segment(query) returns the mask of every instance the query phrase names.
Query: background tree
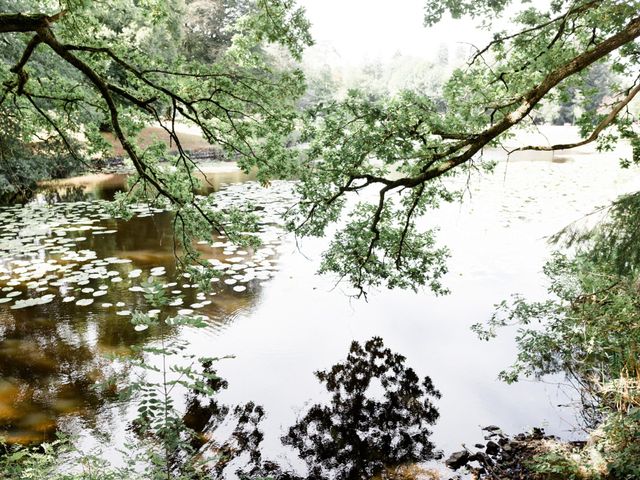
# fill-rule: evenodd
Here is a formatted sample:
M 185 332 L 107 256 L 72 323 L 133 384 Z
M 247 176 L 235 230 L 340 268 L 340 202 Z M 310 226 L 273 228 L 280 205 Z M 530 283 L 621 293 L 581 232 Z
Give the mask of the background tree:
M 239 19 L 256 9 L 255 4 L 248 0 L 187 0 L 184 7 L 182 48 L 182 52 L 191 60 L 198 60 L 206 63 L 215 61 L 231 46 L 234 35 L 240 33 L 236 26 Z

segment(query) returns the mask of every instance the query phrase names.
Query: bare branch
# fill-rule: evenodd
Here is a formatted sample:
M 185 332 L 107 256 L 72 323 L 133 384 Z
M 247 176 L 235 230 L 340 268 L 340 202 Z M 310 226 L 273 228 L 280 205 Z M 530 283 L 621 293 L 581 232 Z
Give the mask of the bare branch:
M 28 77 L 27 73 L 24 71 L 24 67 L 33 53 L 37 47 L 42 41 L 38 35 L 35 35 L 29 42 L 26 47 L 20 59 L 17 64 L 10 69 L 10 71 L 18 76 L 17 93 L 19 96 L 23 92 L 25 84 L 27 83 Z
M 34 108 L 47 122 L 56 132 L 61 139 L 71 156 L 78 161 L 86 166 L 87 166 L 86 162 L 79 156 L 69 140 L 56 123 L 45 111 L 41 109 L 29 94 L 25 92 L 25 96 Z
M 399 243 L 398 250 L 396 257 L 396 268 L 401 269 L 403 251 L 406 239 L 411 226 L 411 221 L 413 217 L 415 210 L 420 202 L 422 196 L 425 189 L 425 184 L 422 184 L 414 194 L 414 198 L 409 209 L 406 214 L 405 221 Z

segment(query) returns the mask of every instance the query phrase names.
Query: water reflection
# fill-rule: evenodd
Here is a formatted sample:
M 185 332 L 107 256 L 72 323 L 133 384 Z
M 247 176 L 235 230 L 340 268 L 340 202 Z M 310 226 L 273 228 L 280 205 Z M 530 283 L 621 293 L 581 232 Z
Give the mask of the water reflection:
M 362 345 L 353 341 L 346 362 L 334 365 L 330 370 L 317 372 L 316 376 L 331 395 L 330 405 L 315 404 L 308 411 L 289 431 L 283 439 L 284 444 L 294 447 L 309 468 L 308 479 L 364 480 L 373 478 L 385 469 L 426 461 L 438 455 L 430 438 L 430 427 L 438 419 L 438 412 L 431 400 L 441 397 L 428 376 L 421 380 L 411 368 L 405 366 L 405 358 L 385 347 L 380 337 L 375 337 Z
M 65 415 L 81 414 L 87 423 L 95 423 L 95 413 L 103 402 L 102 396 L 92 387 L 104 378 L 106 362 L 89 340 L 94 322 L 73 323 L 59 322 L 55 307 L 50 305 L 37 312 L 17 312 L 11 320 L 7 319 L 2 323 L 4 332 L 0 347 L 0 429 L 8 441 L 26 443 L 45 440 L 56 430 L 58 417 Z
M 134 310 L 150 310 L 140 287 L 149 278 L 159 279 L 172 295 L 168 313 L 195 312 L 206 319 L 210 332 L 225 327 L 241 311 L 252 308 L 259 298 L 262 286 L 277 270 L 277 247 L 279 243 L 274 227 L 265 221 L 259 233 L 265 242 L 262 248 L 242 250 L 232 245 L 222 235 L 196 246 L 220 274 L 212 280 L 211 291 L 204 292 L 176 267 L 173 239 L 172 214 L 140 206 L 130 221 L 111 219 L 103 210 L 101 203 L 83 201 L 48 205 L 35 202 L 22 207 L 0 209 L 0 435 L 12 442 L 31 443 L 50 439 L 68 416 L 80 417 L 87 428 L 99 427 L 101 408 L 118 400 L 117 363 L 105 356 L 130 357 L 136 354 L 132 346 L 154 344 L 159 336 L 153 329 L 137 333 L 129 321 Z M 238 196 L 260 196 L 256 184 L 246 184 L 219 194 L 221 203 L 237 201 Z M 78 195 L 79 189 L 56 195 L 56 200 Z M 263 207 L 269 212 L 269 198 Z M 178 328 L 172 334 L 181 335 Z
M 249 404 L 236 410 L 237 424 L 234 434 L 236 444 L 248 457 L 248 465 L 234 472 L 241 478 L 262 478 L 323 480 L 328 478 L 336 480 L 368 480 L 396 468 L 420 463 L 440 456 L 430 438 L 430 428 L 438 418 L 438 411 L 431 401 L 441 397 L 428 376 L 421 380 L 413 370 L 405 365 L 405 358 L 385 347 L 381 337 L 375 337 L 363 344 L 353 342 L 346 360 L 333 366 L 330 370 L 316 372 L 316 376 L 331 396 L 329 404 L 315 404 L 293 425 L 282 439 L 283 444 L 294 448 L 307 466 L 307 472 L 303 477 L 273 461 L 264 461 L 259 450 L 262 434 L 258 427 L 264 413 L 259 407 Z
M 201 433 L 192 446 L 196 448 L 203 446 L 216 459 L 209 469 L 209 478 L 224 478 L 226 470 L 232 470 L 240 478 L 269 478 L 283 480 L 369 480 L 384 473 L 423 462 L 441 456 L 430 439 L 430 428 L 438 418 L 438 412 L 432 401 L 441 397 L 429 377 L 420 379 L 413 369 L 405 365 L 405 357 L 386 348 L 381 337 L 375 337 L 362 344 L 353 341 L 346 361 L 335 364 L 330 370 L 315 372 L 317 378 L 331 396 L 328 404 L 316 404 L 310 407 L 282 439 L 283 444 L 294 448 L 308 468 L 304 475 L 272 460 L 264 460 L 261 448 L 263 437 L 260 424 L 265 417 L 265 410 L 251 402 L 232 409 L 219 403 L 216 398 L 204 398 L 195 392 L 188 394 L 184 422 L 187 426 Z M 227 388 L 227 382 L 217 378 L 210 362 L 204 368 L 211 375 L 208 386 L 217 392 Z M 233 424 L 226 442 L 215 438 L 219 426 Z

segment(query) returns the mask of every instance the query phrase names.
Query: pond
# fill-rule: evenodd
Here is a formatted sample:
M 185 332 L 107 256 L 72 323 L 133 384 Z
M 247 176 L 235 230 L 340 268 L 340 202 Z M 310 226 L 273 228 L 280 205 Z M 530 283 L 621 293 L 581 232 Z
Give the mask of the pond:
M 314 274 L 326 239 L 295 241 L 277 228 L 278 216 L 293 200 L 292 184 L 278 181 L 266 189 L 233 169 L 207 175 L 222 204 L 252 200 L 261 207 L 263 246 L 253 251 L 232 246 L 221 236 L 197 247 L 220 272 L 209 293 L 201 292 L 189 277 L 177 274 L 170 212 L 139 206 L 131 221 L 111 219 L 101 203 L 124 184 L 122 175 L 74 179 L 44 190 L 29 205 L 0 208 L 0 434 L 14 442 L 34 442 L 50 439 L 60 429 L 81 436 L 88 447 L 102 444 L 108 458 L 116 459 L 114 448 L 127 434 L 128 404 L 103 384 L 113 372 L 114 357 L 136 355 L 133 346 L 157 341 L 154 331 L 136 331 L 131 324 L 131 312 L 148 309 L 139 286 L 149 277 L 159 279 L 173 295 L 170 309 L 195 311 L 208 322 L 204 330 L 175 329 L 174 334 L 188 340 L 193 353 L 210 356 L 234 356 L 216 363 L 216 369 L 230 384 L 219 396 L 228 405 L 254 401 L 266 410 L 264 450 L 269 457 L 291 458 L 291 452 L 279 440 L 310 403 L 330 398 L 312 372 L 327 369 L 345 358 L 352 340 L 365 341 L 377 335 L 423 377 L 428 375 L 443 397 L 435 402 L 440 414 L 432 440 L 447 453 L 482 439 L 481 426 L 494 424 L 513 434 L 537 425 L 566 438 L 577 435 L 576 410 L 569 391 L 562 388 L 562 380 L 504 385 L 496 375 L 514 359 L 513 332 L 507 332 L 491 343 L 480 342 L 469 329 L 472 324 L 489 319 L 495 304 L 517 292 L 536 299 L 546 295 L 541 268 L 550 251 L 545 237 L 622 193 L 638 188 L 634 175 L 617 167 L 617 156 L 591 154 L 558 162 L 524 161 L 498 163 L 495 174 L 456 179 L 467 192 L 465 203 L 445 206 L 424 222 L 440 227 L 439 240 L 452 251 L 446 283 L 452 294 L 437 298 L 428 292 L 371 291 L 367 301 L 351 299 L 348 287 Z

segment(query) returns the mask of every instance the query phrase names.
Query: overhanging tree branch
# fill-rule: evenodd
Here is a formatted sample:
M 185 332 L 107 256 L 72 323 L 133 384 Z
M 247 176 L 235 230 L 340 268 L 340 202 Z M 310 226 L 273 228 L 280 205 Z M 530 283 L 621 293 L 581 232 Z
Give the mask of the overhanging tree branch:
M 597 140 L 604 129 L 605 129 L 613 123 L 621 111 L 627 106 L 640 91 L 640 83 L 630 90 L 628 94 L 620 101 L 615 106 L 609 113 L 596 127 L 590 135 L 590 136 L 583 140 L 578 142 L 562 144 L 558 144 L 543 146 L 545 145 L 533 146 L 533 145 L 516 148 L 508 151 L 508 155 L 518 151 L 548 151 L 563 150 L 575 148 L 591 143 Z
M 134 147 L 122 129 L 120 122 L 118 109 L 111 95 L 109 86 L 103 78 L 98 74 L 87 64 L 71 53 L 65 46 L 58 42 L 53 33 L 49 28 L 43 28 L 37 32 L 43 43 L 45 43 L 64 60 L 85 75 L 88 79 L 99 92 L 106 104 L 110 113 L 111 124 L 118 139 L 126 152 L 131 159 L 138 174 L 147 181 L 163 195 L 176 204 L 181 205 L 181 201 L 169 192 L 164 181 L 157 176 L 139 157 Z
M 583 2 L 546 24 L 558 29 L 536 36 L 533 28 L 528 33 L 537 38 L 533 44 L 517 43 L 518 52 L 513 59 L 503 58 L 494 74 L 489 66 L 468 72 L 458 71 L 445 86 L 445 99 L 449 104 L 446 110 L 423 107 L 433 103 L 427 95 L 408 92 L 389 99 L 372 101 L 364 95 L 352 94 L 336 106 L 324 108 L 324 116 L 311 119 L 308 136 L 312 139 L 309 151 L 309 186 L 301 186 L 302 200 L 290 213 L 292 229 L 304 235 L 323 235 L 326 228 L 349 204 L 342 199 L 351 193 L 364 193 L 364 197 L 350 214 L 351 221 L 342 229 L 329 247 L 322 269 L 348 278 L 357 286 L 376 285 L 383 281 L 393 288 L 412 275 L 416 282 L 428 282 L 427 274 L 432 274 L 434 292 L 440 287 L 437 280 L 442 273 L 442 250 L 433 250 L 430 258 L 422 249 L 433 248 L 431 232 L 414 229 L 413 218 L 429 206 L 435 207 L 456 197 L 444 184 L 438 184 L 435 180 L 474 160 L 483 149 L 497 141 L 510 129 L 525 120 L 540 101 L 566 80 L 625 46 L 629 46 L 640 37 L 640 16 L 629 7 L 611 7 L 603 2 Z M 611 123 L 637 94 L 640 88 L 634 87 L 614 105 L 593 133 L 594 138 Z M 577 30 L 596 23 L 597 14 L 613 10 L 622 15 L 612 25 L 604 24 L 593 38 L 590 30 Z M 499 85 L 491 85 L 491 75 L 498 76 L 501 71 L 517 73 L 509 84 L 508 98 Z M 627 48 L 619 53 L 623 59 L 628 57 Z M 386 131 L 393 132 L 388 139 L 383 138 Z M 390 258 L 394 260 L 392 269 L 388 264 Z
M 15 14 L 0 14 L 0 33 L 18 33 L 35 32 L 41 29 L 49 28 L 54 23 L 64 16 L 66 12 L 63 10 L 53 15 L 37 14 L 26 15 L 21 13 Z
M 564 31 L 567 20 L 572 16 L 579 15 L 590 9 L 594 8 L 601 4 L 603 0 L 596 0 L 587 2 L 569 9 L 563 14 L 555 17 L 545 22 L 540 23 L 528 28 L 519 31 L 515 33 L 498 37 L 486 44 L 482 49 L 478 49 L 469 62 L 471 66 L 477 59 L 489 51 L 492 47 L 506 42 L 530 33 L 537 32 L 553 24 L 560 22 L 560 26 L 556 34 L 546 49 L 551 48 L 558 40 Z
M 467 148 L 464 152 L 437 165 L 416 177 L 397 180 L 397 185 L 410 187 L 439 176 L 468 161 L 486 145 L 513 126 L 521 122 L 546 95 L 563 80 L 591 65 L 622 46 L 640 37 L 640 17 L 635 17 L 621 31 L 603 41 L 590 50 L 584 52 L 551 72 L 537 85 L 522 96 L 520 106 L 494 125 L 479 133 L 475 139 L 461 145 L 459 149 Z

